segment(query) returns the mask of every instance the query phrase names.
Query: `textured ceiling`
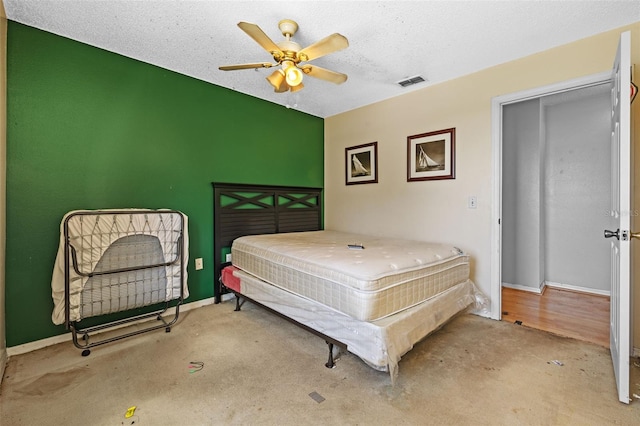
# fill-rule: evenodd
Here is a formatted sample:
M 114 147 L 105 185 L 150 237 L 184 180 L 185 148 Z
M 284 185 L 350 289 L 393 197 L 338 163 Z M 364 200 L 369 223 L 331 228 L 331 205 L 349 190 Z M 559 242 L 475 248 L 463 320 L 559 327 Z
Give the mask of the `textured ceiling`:
M 8 19 L 142 61 L 227 88 L 324 118 L 467 74 L 605 31 L 640 21 L 640 1 L 279 1 L 139 0 L 3 0 Z M 305 78 L 305 88 L 297 93 L 277 94 L 265 79 L 273 70 L 268 69 L 227 71 L 217 70 L 222 65 L 271 61 L 272 57 L 236 25 L 240 20 L 257 24 L 276 43 L 283 39 L 277 25 L 284 18 L 296 20 L 300 27 L 293 39 L 304 47 L 336 31 L 347 37 L 350 47 L 310 62 L 319 66 L 349 75 L 345 84 L 337 85 L 309 77 Z M 424 76 L 427 82 L 404 88 L 395 82 L 416 75 Z

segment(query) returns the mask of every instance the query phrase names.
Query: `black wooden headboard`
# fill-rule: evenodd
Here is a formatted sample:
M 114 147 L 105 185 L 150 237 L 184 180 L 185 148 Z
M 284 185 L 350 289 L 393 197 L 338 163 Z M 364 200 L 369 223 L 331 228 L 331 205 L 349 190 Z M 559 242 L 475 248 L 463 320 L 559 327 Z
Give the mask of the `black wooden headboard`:
M 213 182 L 214 196 L 213 234 L 214 244 L 214 289 L 215 303 L 220 303 L 223 290 L 219 280 L 222 268 L 226 261 L 224 257 L 229 251 L 234 239 L 244 235 L 252 235 L 307 231 L 314 231 L 322 229 L 322 212 L 321 199 L 322 188 L 296 187 L 223 183 Z

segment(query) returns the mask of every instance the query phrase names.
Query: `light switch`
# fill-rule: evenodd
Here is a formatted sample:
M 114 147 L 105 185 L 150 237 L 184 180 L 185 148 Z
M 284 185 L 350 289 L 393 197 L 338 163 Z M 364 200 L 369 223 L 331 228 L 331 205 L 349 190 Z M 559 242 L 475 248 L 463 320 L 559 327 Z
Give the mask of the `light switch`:
M 468 208 L 471 209 L 476 209 L 477 207 L 477 197 L 475 196 L 469 196 L 468 199 Z
M 198 270 L 202 270 L 203 268 L 203 259 L 201 258 L 196 258 L 195 261 L 195 269 Z

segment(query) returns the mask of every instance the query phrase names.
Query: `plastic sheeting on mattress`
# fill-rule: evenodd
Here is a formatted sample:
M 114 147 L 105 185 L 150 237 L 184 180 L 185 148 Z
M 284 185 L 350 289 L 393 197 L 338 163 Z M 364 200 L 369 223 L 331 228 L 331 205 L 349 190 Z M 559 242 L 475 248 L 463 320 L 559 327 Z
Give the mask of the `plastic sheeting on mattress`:
M 314 301 L 306 299 L 260 280 L 234 267 L 232 273 L 241 280 L 242 294 L 294 320 L 347 345 L 347 350 L 359 357 L 372 368 L 389 372 L 393 384 L 396 380 L 398 372 L 398 361 L 418 342 L 437 329 L 456 314 L 469 308 L 481 313 L 486 313 L 488 309 L 488 300 L 471 280 L 467 280 L 418 305 L 377 321 L 369 322 L 356 319 Z

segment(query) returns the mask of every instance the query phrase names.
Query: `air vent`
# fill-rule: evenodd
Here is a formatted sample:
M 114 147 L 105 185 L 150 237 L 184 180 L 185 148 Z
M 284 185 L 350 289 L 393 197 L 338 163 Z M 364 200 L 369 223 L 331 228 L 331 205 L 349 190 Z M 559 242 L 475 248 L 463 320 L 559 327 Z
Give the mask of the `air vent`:
M 403 87 L 405 87 L 426 81 L 423 77 L 419 76 L 413 76 L 415 77 L 410 77 L 397 82 L 397 84 Z

